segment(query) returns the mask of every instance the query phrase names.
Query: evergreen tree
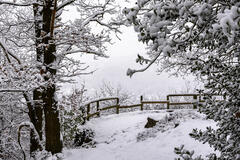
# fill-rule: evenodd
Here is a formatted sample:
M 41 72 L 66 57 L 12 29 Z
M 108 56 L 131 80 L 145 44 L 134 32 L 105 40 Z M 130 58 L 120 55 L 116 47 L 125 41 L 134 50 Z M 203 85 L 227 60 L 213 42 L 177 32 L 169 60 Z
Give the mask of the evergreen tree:
M 135 30 L 138 34 L 139 41 L 148 44 L 149 53 L 148 51 L 149 59 L 139 55 L 136 61 L 141 63 L 146 62 L 147 66 L 141 70 L 133 69 L 128 69 L 127 75 L 131 76 L 137 72 L 143 72 L 154 63 L 160 64 L 159 71 L 176 69 L 176 72 L 182 71 L 185 73 L 192 73 L 198 76 L 205 84 L 205 89 L 203 94 L 205 95 L 205 102 L 200 108 L 200 112 L 205 113 L 207 118 L 215 120 L 219 128 L 215 129 L 209 127 L 204 131 L 195 129 L 190 135 L 194 138 L 204 143 L 209 143 L 215 149 L 222 153 L 218 156 L 211 154 L 208 159 L 224 159 L 233 160 L 240 159 L 240 136 L 239 132 L 240 124 L 240 54 L 240 2 L 237 0 L 229 0 L 225 1 L 219 0 L 206 0 L 202 1 L 196 0 L 138 0 L 135 7 L 130 8 L 126 8 L 122 11 L 126 16 L 126 20 L 129 25 L 133 25 Z M 217 100 L 215 95 L 220 95 L 224 98 L 221 101 Z M 192 157 L 192 152 L 186 159 Z M 178 151 L 182 150 L 178 148 Z

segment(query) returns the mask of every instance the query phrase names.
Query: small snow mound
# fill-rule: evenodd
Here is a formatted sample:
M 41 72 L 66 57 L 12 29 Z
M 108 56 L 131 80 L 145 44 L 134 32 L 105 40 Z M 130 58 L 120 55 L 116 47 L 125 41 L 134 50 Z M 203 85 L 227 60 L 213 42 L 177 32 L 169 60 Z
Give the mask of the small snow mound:
M 195 114 L 197 113 L 192 111 L 186 112 L 182 112 L 176 111 L 178 112 L 169 113 L 171 114 L 166 114 L 161 120 L 157 121 L 156 120 L 156 124 L 153 128 L 149 128 L 145 130 L 142 132 L 138 133 L 137 138 L 137 142 L 142 141 L 143 141 L 149 138 L 153 138 L 156 137 L 158 132 L 164 132 L 171 129 L 176 128 L 180 123 L 185 121 L 188 119 L 199 119 L 203 118 L 198 114 Z

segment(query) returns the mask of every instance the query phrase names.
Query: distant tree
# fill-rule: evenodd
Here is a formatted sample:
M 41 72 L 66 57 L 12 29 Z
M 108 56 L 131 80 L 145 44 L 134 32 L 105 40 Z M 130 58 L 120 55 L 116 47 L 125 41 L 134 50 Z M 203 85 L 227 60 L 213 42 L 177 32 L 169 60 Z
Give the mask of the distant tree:
M 235 160 L 240 158 L 240 136 L 239 132 L 240 124 L 240 110 L 239 106 L 240 102 L 240 94 L 239 90 L 240 86 L 240 4 L 239 0 L 230 0 L 226 1 L 218 0 L 206 0 L 202 1 L 196 0 L 138 0 L 134 8 L 126 8 L 122 11 L 126 16 L 127 23 L 134 26 L 135 31 L 138 32 L 138 40 L 148 44 L 148 50 L 149 59 L 138 55 L 137 62 L 146 62 L 147 66 L 141 70 L 133 69 L 129 69 L 127 75 L 131 76 L 137 72 L 142 72 L 149 68 L 154 63 L 160 64 L 159 71 L 168 70 L 173 70 L 177 73 L 182 70 L 185 73 L 192 73 L 198 76 L 205 84 L 206 101 L 200 111 L 206 114 L 207 117 L 216 121 L 219 128 L 213 130 L 210 126 L 206 131 L 195 130 L 190 135 L 194 138 L 204 143 L 208 142 L 212 147 L 222 153 L 218 156 L 214 155 L 208 156 L 217 159 L 226 159 Z M 224 99 L 220 101 L 216 100 L 213 95 L 222 95 Z
M 122 24 L 118 14 L 119 7 L 114 3 L 114 0 L 101 0 L 97 1 L 83 0 L 11 0 L 0 0 L 0 72 L 1 86 L 0 93 L 12 92 L 21 94 L 25 100 L 25 103 L 28 108 L 28 115 L 31 123 L 25 123 L 21 125 L 31 127 L 30 144 L 30 151 L 32 154 L 37 151 L 45 149 L 53 154 L 58 153 L 62 151 L 62 142 L 60 132 L 60 124 L 58 102 L 56 98 L 57 86 L 57 82 L 72 82 L 71 78 L 75 76 L 88 73 L 87 68 L 82 62 L 73 58 L 73 54 L 91 54 L 97 57 L 108 57 L 103 53 L 106 49 L 105 43 L 110 43 L 110 39 L 109 35 L 112 33 L 119 33 L 119 26 Z M 74 22 L 62 20 L 61 16 L 67 8 L 72 9 L 76 9 L 77 18 Z M 41 142 L 45 139 L 45 148 L 43 148 Z M 46 131 L 43 135 L 43 127 Z M 96 26 L 97 30 L 92 30 Z
M 133 100 L 134 95 L 126 89 L 121 85 L 120 84 L 116 85 L 113 84 L 107 81 L 103 81 L 100 85 L 100 86 L 94 93 L 94 98 L 99 98 L 114 97 L 118 97 L 119 99 L 119 103 L 122 104 L 129 104 L 134 103 Z
M 98 88 L 97 88 L 93 94 L 94 99 L 99 99 L 109 97 L 118 97 L 119 99 L 119 104 L 122 105 L 127 105 L 132 104 L 136 101 L 135 96 L 134 94 L 129 91 L 121 85 L 120 84 L 116 85 L 108 81 L 102 81 L 102 82 Z M 109 101 L 105 101 L 101 102 L 100 106 L 104 107 L 105 106 L 109 106 L 116 105 L 116 100 L 111 100 Z M 103 111 L 104 112 L 108 114 L 116 113 L 116 109 L 114 107 L 114 109 Z M 125 109 L 121 111 L 130 111 L 133 109 Z

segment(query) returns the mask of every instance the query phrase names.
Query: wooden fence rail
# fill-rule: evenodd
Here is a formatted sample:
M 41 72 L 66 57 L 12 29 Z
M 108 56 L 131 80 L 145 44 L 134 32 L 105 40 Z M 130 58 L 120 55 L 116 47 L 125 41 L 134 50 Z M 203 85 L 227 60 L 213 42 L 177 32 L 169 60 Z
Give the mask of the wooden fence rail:
M 128 105 L 124 105 L 120 106 L 119 103 L 119 98 L 117 97 L 109 98 L 105 98 L 97 100 L 95 100 L 87 104 L 87 113 L 86 118 L 88 121 L 91 117 L 96 116 L 100 116 L 101 111 L 112 109 L 116 108 L 116 114 L 119 114 L 119 109 L 125 109 L 129 108 L 140 107 L 140 111 L 144 109 L 144 105 L 149 104 L 166 104 L 166 109 L 170 109 L 170 106 L 185 105 L 193 105 L 193 109 L 196 109 L 197 107 L 197 103 L 205 102 L 201 99 L 202 95 L 198 94 L 170 94 L 166 96 L 166 99 L 168 100 L 160 101 L 155 101 L 143 100 L 143 96 L 140 97 L 140 103 L 138 104 Z M 185 101 L 181 102 L 171 102 L 170 99 L 172 97 L 192 97 L 192 101 L 190 102 Z M 115 101 L 115 104 L 111 105 L 106 107 L 100 108 L 100 104 L 101 102 L 105 102 L 108 101 Z M 96 111 L 97 112 L 91 113 L 91 106 L 92 104 L 96 104 Z

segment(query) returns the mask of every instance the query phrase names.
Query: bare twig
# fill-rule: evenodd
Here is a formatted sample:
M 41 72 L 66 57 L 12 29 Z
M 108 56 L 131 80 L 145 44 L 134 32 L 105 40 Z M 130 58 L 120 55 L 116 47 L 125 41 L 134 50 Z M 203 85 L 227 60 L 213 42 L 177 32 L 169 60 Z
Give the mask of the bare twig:
M 8 59 L 9 63 L 11 62 L 10 58 L 9 58 L 8 54 L 15 59 L 18 63 L 19 64 L 21 64 L 21 62 L 18 57 L 17 57 L 7 48 L 6 47 L 2 41 L 0 41 L 0 46 L 3 50 L 7 59 Z
M 3 92 L 25 92 L 25 90 L 17 89 L 0 89 L 0 93 Z
M 70 0 L 65 2 L 64 2 L 60 4 L 57 8 L 57 12 L 58 11 L 71 4 L 76 0 Z
M 17 3 L 6 1 L 1 1 L 0 4 L 1 6 L 3 4 L 15 6 L 24 7 L 33 5 L 35 3 Z
M 143 72 L 147 70 L 158 58 L 160 56 L 161 52 L 159 53 L 158 53 L 154 59 L 150 61 L 148 62 L 150 62 L 145 68 L 137 70 L 134 70 L 128 69 L 128 71 L 127 75 L 131 77 L 134 73 L 139 72 Z

